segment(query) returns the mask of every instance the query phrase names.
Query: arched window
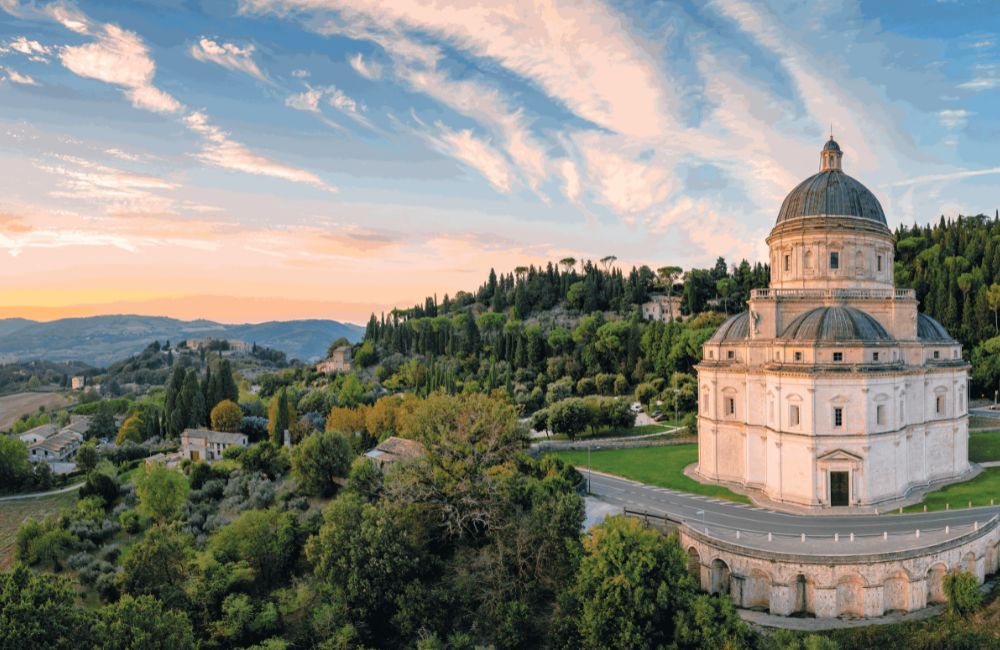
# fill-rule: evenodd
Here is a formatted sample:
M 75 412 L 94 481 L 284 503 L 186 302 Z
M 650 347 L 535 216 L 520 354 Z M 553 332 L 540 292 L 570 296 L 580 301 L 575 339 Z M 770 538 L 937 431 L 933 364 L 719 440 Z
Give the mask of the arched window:
M 807 249 L 804 254 L 803 260 L 804 268 L 808 271 L 813 271 L 813 255 L 811 250 Z

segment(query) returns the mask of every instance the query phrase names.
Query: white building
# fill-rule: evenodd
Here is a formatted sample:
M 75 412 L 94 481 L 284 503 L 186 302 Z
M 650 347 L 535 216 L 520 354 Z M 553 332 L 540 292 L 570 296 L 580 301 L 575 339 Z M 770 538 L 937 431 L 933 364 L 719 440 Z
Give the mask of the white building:
M 668 296 L 660 294 L 649 295 L 649 301 L 642 305 L 642 310 L 643 318 L 647 320 L 657 320 L 663 322 L 669 322 L 673 319 L 680 320 L 682 316 L 681 311 L 682 298 L 679 296 Z
M 222 459 L 225 449 L 234 446 L 248 447 L 248 438 L 246 434 L 221 432 L 196 429 L 189 429 L 182 432 L 181 437 L 181 450 L 183 457 L 195 461 L 201 460 L 210 462 L 215 460 Z
M 832 138 L 821 151 L 821 172 L 800 183 L 786 198 L 767 242 L 770 250 L 771 288 L 753 290 L 748 311 L 728 319 L 704 346 L 702 360 L 697 367 L 699 386 L 699 478 L 728 484 L 776 503 L 819 509 L 834 506 L 872 506 L 900 499 L 919 486 L 959 479 L 968 473 L 967 367 L 959 345 L 937 321 L 918 313 L 914 290 L 893 288 L 894 240 L 879 202 L 862 184 L 842 172 L 840 148 Z

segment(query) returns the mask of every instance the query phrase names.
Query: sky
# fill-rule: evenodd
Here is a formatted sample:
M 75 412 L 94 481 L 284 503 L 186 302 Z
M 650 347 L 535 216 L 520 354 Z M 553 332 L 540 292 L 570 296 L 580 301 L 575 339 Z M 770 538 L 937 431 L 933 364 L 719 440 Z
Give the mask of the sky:
M 765 241 L 785 194 L 819 167 L 819 152 L 831 129 L 844 151 L 844 170 L 867 185 L 882 202 L 891 227 L 964 214 L 995 213 L 1000 179 L 1000 13 L 992 0 L 901 0 L 566 2 L 477 3 L 472 0 L 262 0 L 71 2 L 0 0 L 0 317 L 56 318 L 107 313 L 133 313 L 242 322 L 321 317 L 363 323 L 369 314 L 477 287 L 488 273 L 568 257 L 596 260 L 613 254 L 621 265 L 708 267 L 718 258 L 766 260 Z

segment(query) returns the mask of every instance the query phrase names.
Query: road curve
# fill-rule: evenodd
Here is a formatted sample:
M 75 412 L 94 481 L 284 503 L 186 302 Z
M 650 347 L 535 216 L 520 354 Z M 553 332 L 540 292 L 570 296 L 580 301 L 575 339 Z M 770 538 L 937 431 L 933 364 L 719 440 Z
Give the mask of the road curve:
M 1000 506 L 970 508 L 921 513 L 874 515 L 803 515 L 782 513 L 762 508 L 652 486 L 605 474 L 593 473 L 590 477 L 590 492 L 601 500 L 612 505 L 659 515 L 667 515 L 692 523 L 758 533 L 795 536 L 803 534 L 810 536 L 858 535 L 905 534 L 915 530 L 928 531 L 950 527 L 970 526 L 975 522 L 982 524 L 1000 512 Z M 589 474 L 584 468 L 583 473 L 586 478 Z

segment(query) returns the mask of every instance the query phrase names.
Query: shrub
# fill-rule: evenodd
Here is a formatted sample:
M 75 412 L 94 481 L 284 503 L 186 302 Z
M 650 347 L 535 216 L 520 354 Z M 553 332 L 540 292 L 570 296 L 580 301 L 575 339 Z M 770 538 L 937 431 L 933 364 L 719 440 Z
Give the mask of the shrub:
M 119 522 L 123 530 L 131 535 L 139 532 L 143 529 L 143 520 L 139 513 L 135 510 L 126 510 L 119 515 Z
M 967 571 L 956 571 L 945 576 L 944 589 L 948 599 L 949 610 L 963 616 L 969 615 L 979 609 L 982 604 L 982 596 L 976 576 Z

